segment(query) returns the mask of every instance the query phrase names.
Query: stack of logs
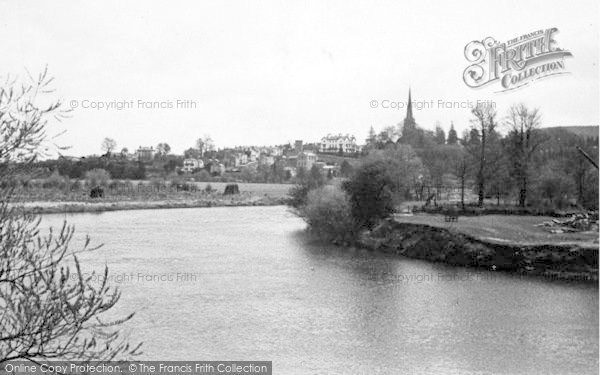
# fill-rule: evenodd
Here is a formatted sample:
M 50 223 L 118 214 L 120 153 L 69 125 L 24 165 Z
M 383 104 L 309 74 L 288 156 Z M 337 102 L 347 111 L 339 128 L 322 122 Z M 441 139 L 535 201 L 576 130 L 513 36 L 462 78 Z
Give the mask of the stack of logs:
M 579 213 L 571 215 L 568 219 L 554 219 L 535 225 L 546 229 L 551 233 L 559 233 L 576 232 L 598 230 L 598 213 Z

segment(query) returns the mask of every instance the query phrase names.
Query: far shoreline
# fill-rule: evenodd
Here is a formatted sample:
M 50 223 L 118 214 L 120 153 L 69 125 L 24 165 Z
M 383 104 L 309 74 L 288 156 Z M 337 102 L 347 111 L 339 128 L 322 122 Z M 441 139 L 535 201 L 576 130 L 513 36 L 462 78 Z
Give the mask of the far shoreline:
M 15 205 L 26 213 L 39 215 L 54 214 L 87 213 L 96 213 L 117 211 L 140 210 L 165 209 L 198 208 L 227 207 L 247 207 L 278 206 L 285 205 L 285 198 L 278 198 L 262 197 L 264 198 L 238 200 L 218 199 L 210 200 L 202 199 L 189 201 L 185 200 L 139 201 L 111 201 L 89 202 L 74 201 L 70 202 L 52 202 L 48 201 L 38 202 L 21 202 Z

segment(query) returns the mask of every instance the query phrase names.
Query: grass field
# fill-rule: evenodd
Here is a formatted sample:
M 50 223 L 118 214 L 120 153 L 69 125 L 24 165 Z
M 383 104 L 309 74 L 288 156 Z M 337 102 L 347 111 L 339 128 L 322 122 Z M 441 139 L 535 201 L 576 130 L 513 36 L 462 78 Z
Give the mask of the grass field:
M 237 183 L 241 193 L 249 193 L 255 195 L 266 195 L 273 198 L 282 198 L 287 196 L 289 191 L 294 185 L 290 184 L 259 183 Z M 220 192 L 223 192 L 229 183 L 219 182 L 212 182 L 208 183 L 202 182 L 196 182 L 197 186 L 201 189 L 203 189 L 210 184 L 212 188 Z
M 193 199 L 201 198 L 205 195 L 204 190 L 209 184 L 215 193 L 223 193 L 229 183 L 219 182 L 192 182 L 186 183 L 195 185 L 195 190 L 184 191 L 176 187 L 177 185 L 162 184 L 156 187 L 151 181 L 136 180 L 126 181 L 126 186 L 120 185 L 114 188 L 104 187 L 105 196 L 103 200 L 118 201 L 140 200 Z M 65 187 L 61 188 L 51 188 L 33 187 L 17 190 L 14 195 L 17 200 L 29 202 L 33 202 L 90 201 L 97 201 L 89 197 L 90 187 L 80 186 L 76 188 Z M 241 194 L 257 197 L 267 197 L 277 199 L 286 197 L 293 184 L 247 183 L 237 183 Z
M 418 214 L 411 216 L 396 215 L 395 219 L 399 222 L 404 223 L 424 224 L 459 231 L 466 234 L 489 241 L 501 243 L 525 243 L 538 244 L 545 243 L 549 244 L 578 243 L 597 246 L 598 232 L 587 232 L 552 234 L 535 225 L 552 219 L 551 217 L 537 216 L 499 215 L 460 216 L 457 222 L 446 222 L 443 215 Z

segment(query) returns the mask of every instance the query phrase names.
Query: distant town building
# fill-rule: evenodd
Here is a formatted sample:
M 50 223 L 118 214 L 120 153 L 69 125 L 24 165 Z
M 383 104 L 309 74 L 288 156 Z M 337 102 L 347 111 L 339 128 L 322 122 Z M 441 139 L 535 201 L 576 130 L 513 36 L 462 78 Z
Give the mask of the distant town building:
M 207 164 L 206 165 L 206 169 L 208 169 L 209 173 L 213 175 L 222 175 L 226 170 L 225 166 L 217 159 L 209 159 Z
M 291 167 L 287 166 L 283 168 L 287 178 L 291 178 L 296 176 L 297 172 L 297 171 L 295 167 Z
M 296 140 L 294 144 L 294 150 L 297 152 L 295 153 L 300 153 L 303 149 L 303 141 L 301 140 Z
M 195 170 L 204 168 L 204 162 L 200 159 L 191 158 L 187 158 L 183 160 L 183 164 L 182 171 L 186 173 L 191 173 Z
M 244 152 L 237 152 L 227 155 L 227 156 L 225 160 L 227 165 L 231 167 L 236 168 L 243 166 L 247 164 L 249 159 L 247 154 Z
M 137 150 L 135 155 L 139 161 L 152 161 L 156 152 L 156 151 L 152 146 L 150 147 L 144 147 L 140 146 Z
M 316 162 L 317 158 L 315 154 L 311 152 L 300 152 L 302 153 L 298 154 L 296 166 L 298 168 L 302 168 L 305 170 L 310 170 L 315 162 Z
M 272 147 L 269 149 L 269 153 L 273 156 L 281 156 L 283 155 L 283 151 L 282 147 Z
M 288 167 L 292 168 L 296 168 L 298 157 L 297 155 L 292 155 L 284 157 L 285 165 Z
M 345 135 L 340 134 L 334 135 L 329 134 L 322 138 L 319 151 L 323 153 L 335 153 L 339 152 L 348 153 L 354 153 L 358 151 L 358 147 L 356 143 L 356 138 L 352 135 L 347 134 Z
M 274 164 L 275 163 L 275 159 L 273 156 L 265 154 L 261 154 L 258 161 L 259 165 L 263 165 L 270 166 Z
M 248 162 L 253 162 L 257 161 L 260 154 L 259 151 L 253 148 L 249 148 L 251 149 L 247 152 L 248 160 Z

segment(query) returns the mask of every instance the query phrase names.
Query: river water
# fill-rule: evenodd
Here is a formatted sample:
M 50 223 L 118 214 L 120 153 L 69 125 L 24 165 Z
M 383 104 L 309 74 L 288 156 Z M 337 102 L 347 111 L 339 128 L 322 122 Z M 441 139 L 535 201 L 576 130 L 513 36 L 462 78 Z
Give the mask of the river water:
M 120 287 L 123 296 L 114 313 L 137 312 L 126 325 L 125 331 L 133 342 L 144 341 L 142 359 L 175 360 L 271 360 L 276 374 L 300 373 L 477 374 L 579 374 L 598 373 L 598 287 L 594 285 L 554 282 L 499 273 L 451 267 L 360 250 L 326 246 L 311 240 L 304 232 L 305 224 L 282 207 L 217 208 L 121 211 L 92 214 L 44 215 L 43 226 L 58 226 L 65 218 L 78 230 L 73 244 L 78 245 L 86 233 L 92 237 L 92 244 L 105 244 L 102 248 L 83 256 L 84 272 L 100 271 L 106 263 L 111 271 L 111 283 Z

